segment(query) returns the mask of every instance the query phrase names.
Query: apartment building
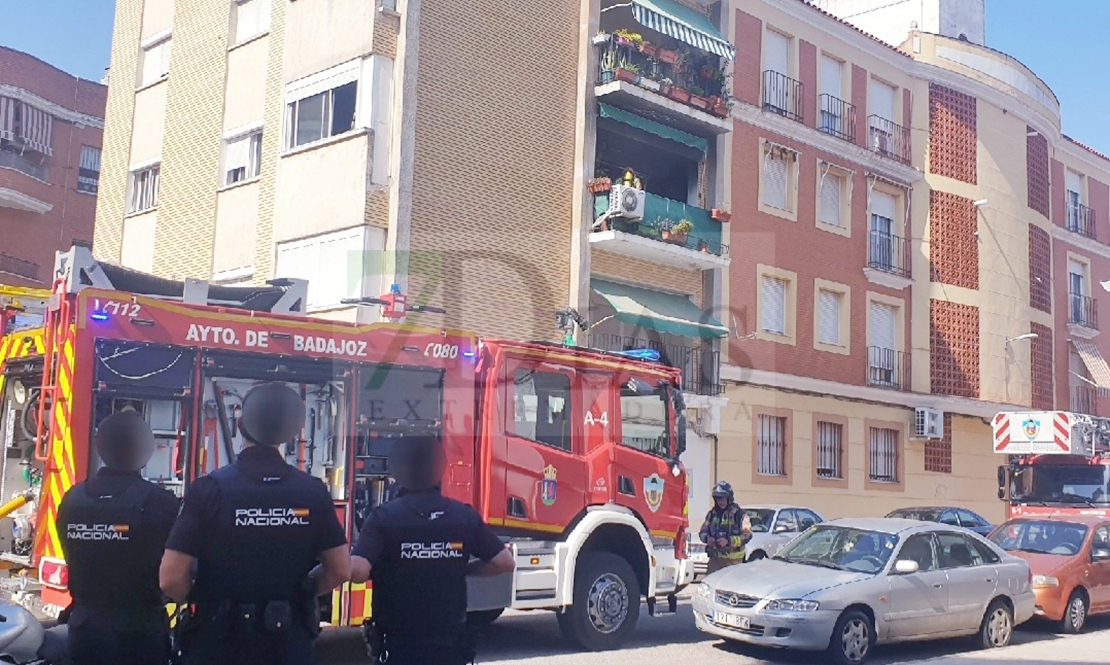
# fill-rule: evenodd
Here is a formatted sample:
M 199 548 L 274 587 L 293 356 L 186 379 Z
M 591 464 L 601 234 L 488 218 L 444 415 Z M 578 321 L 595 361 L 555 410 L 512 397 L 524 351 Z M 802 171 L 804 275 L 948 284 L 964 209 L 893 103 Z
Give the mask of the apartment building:
M 106 86 L 74 77 L 26 53 L 0 46 L 0 238 L 0 283 L 21 286 L 50 287 L 55 250 L 71 247 L 74 242 L 91 243 L 98 186 Z

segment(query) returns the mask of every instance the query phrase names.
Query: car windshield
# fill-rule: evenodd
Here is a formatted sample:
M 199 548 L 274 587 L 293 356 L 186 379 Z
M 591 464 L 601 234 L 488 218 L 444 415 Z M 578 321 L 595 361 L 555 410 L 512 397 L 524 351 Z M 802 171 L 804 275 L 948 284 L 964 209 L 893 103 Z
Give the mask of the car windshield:
M 745 509 L 745 512 L 749 518 L 753 532 L 767 532 L 770 528 L 776 511 L 767 509 Z
M 929 508 L 914 508 L 912 509 L 902 509 L 891 512 L 885 517 L 892 518 L 897 518 L 933 522 L 938 522 L 943 509 Z
M 774 557 L 795 563 L 870 574 L 876 574 L 884 569 L 892 554 L 899 539 L 896 535 L 866 530 L 829 525 L 817 525 L 793 541 Z
M 1016 466 L 1012 469 L 1010 495 L 1012 501 L 1032 503 L 1086 505 L 1104 505 L 1110 501 L 1110 465 L 1066 464 L 1037 464 Z
M 1007 523 L 999 527 L 989 538 L 1004 550 L 1070 556 L 1080 552 L 1088 530 L 1085 525 L 1051 520 L 1021 520 Z

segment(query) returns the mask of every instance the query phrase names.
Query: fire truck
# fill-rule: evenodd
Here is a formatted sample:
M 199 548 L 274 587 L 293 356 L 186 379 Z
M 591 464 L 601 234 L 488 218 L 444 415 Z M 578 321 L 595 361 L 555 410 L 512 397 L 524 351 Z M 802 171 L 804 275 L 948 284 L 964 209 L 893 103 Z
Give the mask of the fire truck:
M 1008 464 L 998 468 L 998 498 L 1008 501 L 1008 517 L 1049 514 L 1110 515 L 1110 419 L 1060 411 L 1047 412 L 1006 412 L 997 414 L 993 421 L 994 447 L 995 453 L 1008 455 Z
M 282 446 L 286 460 L 329 486 L 337 514 L 353 541 L 369 511 L 392 496 L 388 452 L 410 435 L 431 434 L 441 437 L 451 463 L 442 483 L 445 495 L 473 505 L 511 547 L 517 562 L 515 574 L 472 581 L 468 588 L 472 621 L 489 623 L 507 608 L 555 610 L 562 632 L 579 647 L 592 650 L 618 647 L 634 628 L 642 601 L 653 615 L 657 599 L 675 610 L 675 596 L 693 577 L 686 560 L 687 486 L 679 456 L 685 449 L 686 425 L 679 370 L 645 358 L 550 343 L 481 339 L 471 333 L 403 323 L 407 312 L 443 312 L 436 308 L 408 303 L 399 290 L 359 303 L 381 305 L 383 323 L 357 324 L 308 317 L 304 311 L 308 286 L 304 280 L 275 279 L 262 286 L 224 287 L 197 280 L 171 281 L 95 260 L 88 248 L 77 246 L 57 256 L 53 289 L 43 295 L 40 320 L 13 307 L 0 346 L 0 414 L 6 446 L 0 478 L 0 516 L 0 562 L 10 570 L 3 582 L 16 600 L 51 616 L 68 606 L 67 571 L 56 526 L 57 507 L 66 491 L 101 466 L 91 442 L 100 421 L 128 408 L 144 415 L 158 439 L 156 453 L 142 474 L 183 497 L 193 480 L 235 460 L 243 445 L 237 424 L 244 393 L 261 381 L 280 381 L 299 391 L 306 404 L 302 435 Z M 348 583 L 321 604 L 321 621 L 336 626 L 360 626 L 370 615 L 371 588 Z

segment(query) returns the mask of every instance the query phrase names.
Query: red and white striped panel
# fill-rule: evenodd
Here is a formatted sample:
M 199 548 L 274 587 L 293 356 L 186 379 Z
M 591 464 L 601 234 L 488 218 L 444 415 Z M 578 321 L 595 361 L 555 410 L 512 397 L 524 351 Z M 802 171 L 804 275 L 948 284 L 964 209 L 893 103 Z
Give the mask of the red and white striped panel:
M 1013 418 L 1027 415 L 1020 413 L 1000 413 L 995 416 L 993 423 L 995 452 L 1003 452 L 1012 442 L 1012 427 L 1021 427 L 1021 423 L 1012 423 Z M 1070 413 L 1058 411 L 1052 413 L 1052 424 L 1053 444 L 1064 452 L 1071 452 L 1071 444 L 1070 440 L 1071 426 Z M 1037 440 L 1043 443 L 1048 443 L 1041 439 Z M 1042 450 L 1038 452 L 1049 452 Z
M 1069 414 L 1065 412 L 1055 412 L 1053 420 L 1054 434 L 1054 440 L 1057 446 L 1063 450 L 1069 452 L 1071 451 L 1070 439 L 1071 427 Z
M 1005 413 L 1000 413 L 995 416 L 993 423 L 995 451 L 1001 451 L 1010 444 L 1010 439 L 1009 422 L 1010 424 L 1009 414 Z

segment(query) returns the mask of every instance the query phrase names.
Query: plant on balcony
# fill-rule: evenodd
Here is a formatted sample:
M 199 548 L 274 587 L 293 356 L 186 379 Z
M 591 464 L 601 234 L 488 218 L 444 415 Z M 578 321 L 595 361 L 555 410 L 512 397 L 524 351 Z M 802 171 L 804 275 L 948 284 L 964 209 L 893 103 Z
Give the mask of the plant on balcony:
M 611 190 L 612 183 L 610 177 L 597 177 L 590 180 L 588 184 L 588 190 L 592 195 L 597 195 Z
M 657 58 L 658 50 L 658 46 L 654 45 L 649 42 L 645 40 L 640 46 L 640 52 L 646 56 L 650 58 Z
M 655 57 L 661 62 L 670 65 L 675 65 L 678 61 L 679 57 L 677 52 L 673 50 L 662 48 L 658 48 Z
M 618 45 L 637 50 L 640 50 L 640 48 L 643 43 L 643 38 L 641 34 L 632 32 L 626 29 L 622 29 L 615 32 L 617 43 Z
M 727 211 L 722 209 L 714 208 L 711 212 L 712 218 L 717 221 L 723 223 L 728 223 L 731 219 L 731 213 Z
M 723 98 L 719 96 L 713 96 L 709 98 L 709 110 L 712 114 L 722 118 L 728 117 L 731 109 L 731 104 Z
M 615 73 L 617 79 L 626 81 L 632 83 L 636 83 L 639 73 L 639 66 L 623 58 Z
M 611 35 L 603 31 L 599 31 L 599 33 L 593 38 L 592 43 L 595 45 L 600 46 L 607 45 L 611 40 Z
M 677 102 L 684 104 L 689 104 L 691 96 L 688 91 L 676 85 L 671 88 L 668 94 L 668 97 Z
M 702 110 L 709 110 L 709 101 L 705 96 L 706 94 L 705 89 L 697 85 L 693 85 L 688 88 L 690 96 L 688 104 Z
M 685 245 L 687 241 L 689 233 L 693 230 L 693 223 L 686 219 L 682 219 L 676 224 L 671 225 L 662 229 L 662 239 L 666 242 L 679 245 Z

